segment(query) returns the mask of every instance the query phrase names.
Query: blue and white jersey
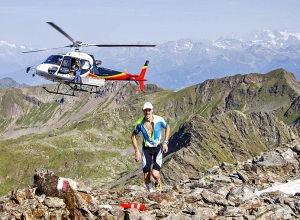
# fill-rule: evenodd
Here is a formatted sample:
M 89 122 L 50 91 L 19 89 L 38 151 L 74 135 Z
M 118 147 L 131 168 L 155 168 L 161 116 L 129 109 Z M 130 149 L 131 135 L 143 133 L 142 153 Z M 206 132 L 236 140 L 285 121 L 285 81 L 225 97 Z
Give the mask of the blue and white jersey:
M 140 118 L 135 122 L 134 129 L 134 133 L 137 134 L 140 132 L 142 132 L 144 140 L 143 142 L 143 146 L 146 147 L 154 147 L 158 146 L 161 142 L 161 128 L 167 129 L 167 124 L 163 118 L 159 116 L 155 115 L 153 115 L 153 122 L 154 124 L 152 136 L 149 136 L 146 128 L 144 116 Z

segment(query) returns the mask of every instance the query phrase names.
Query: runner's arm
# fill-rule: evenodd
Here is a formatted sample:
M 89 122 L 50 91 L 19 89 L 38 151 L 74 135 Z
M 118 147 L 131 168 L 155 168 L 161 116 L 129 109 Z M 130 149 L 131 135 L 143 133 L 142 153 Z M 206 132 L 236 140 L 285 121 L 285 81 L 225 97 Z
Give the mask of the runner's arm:
M 165 130 L 165 141 L 163 142 L 168 142 L 169 141 L 170 133 L 170 127 L 168 124 Z
M 165 141 L 163 143 L 163 152 L 166 153 L 168 152 L 168 142 L 170 135 L 170 127 L 168 124 L 165 130 Z
M 142 159 L 141 158 L 140 152 L 137 145 L 136 135 L 135 132 L 133 132 L 131 137 L 133 148 L 134 146 L 135 154 L 135 158 L 136 162 L 138 162 Z

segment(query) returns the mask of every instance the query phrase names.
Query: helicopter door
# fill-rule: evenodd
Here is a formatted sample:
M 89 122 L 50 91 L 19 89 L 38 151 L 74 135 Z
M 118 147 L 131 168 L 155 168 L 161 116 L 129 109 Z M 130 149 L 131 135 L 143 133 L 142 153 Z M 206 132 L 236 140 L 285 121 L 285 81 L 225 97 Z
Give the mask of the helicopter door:
M 83 60 L 82 58 L 81 63 L 81 75 L 82 75 L 89 72 L 90 70 L 91 65 L 90 64 L 88 60 Z
M 66 74 L 68 74 L 71 70 L 71 64 L 72 58 L 68 56 L 65 56 L 62 62 L 61 67 L 59 71 L 59 73 Z

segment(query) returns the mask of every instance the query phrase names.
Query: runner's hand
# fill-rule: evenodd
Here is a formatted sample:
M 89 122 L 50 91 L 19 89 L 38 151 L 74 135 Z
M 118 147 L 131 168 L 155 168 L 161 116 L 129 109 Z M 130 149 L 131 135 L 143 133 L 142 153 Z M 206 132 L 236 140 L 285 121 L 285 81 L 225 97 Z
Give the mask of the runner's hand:
M 167 143 L 163 143 L 163 152 L 166 153 L 168 152 L 168 147 Z
M 137 162 L 141 161 L 141 156 L 139 151 L 136 151 L 135 154 L 135 161 Z

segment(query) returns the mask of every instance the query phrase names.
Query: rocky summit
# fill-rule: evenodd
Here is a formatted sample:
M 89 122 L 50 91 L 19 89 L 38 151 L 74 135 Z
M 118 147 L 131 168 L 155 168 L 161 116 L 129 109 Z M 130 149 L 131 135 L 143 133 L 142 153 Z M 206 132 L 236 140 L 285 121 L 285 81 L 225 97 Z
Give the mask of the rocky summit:
M 300 190 L 291 195 L 278 190 L 266 192 L 262 190 L 278 184 L 287 183 L 300 177 L 300 139 L 295 139 L 276 148 L 263 153 L 249 160 L 232 164 L 223 162 L 220 166 L 215 166 L 194 177 L 174 180 L 170 185 L 163 185 L 162 189 L 152 193 L 148 192 L 144 186 L 130 185 L 120 190 L 115 191 L 104 189 L 92 190 L 88 185 L 55 175 L 52 171 L 41 169 L 36 170 L 33 177 L 33 185 L 23 190 L 15 190 L 0 199 L 0 219 L 148 219 L 163 219 L 167 220 L 174 219 L 293 219 L 300 219 Z

